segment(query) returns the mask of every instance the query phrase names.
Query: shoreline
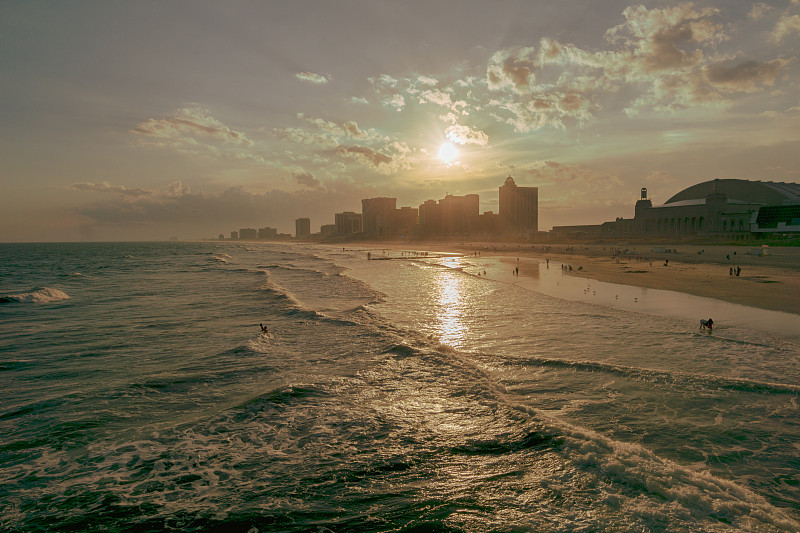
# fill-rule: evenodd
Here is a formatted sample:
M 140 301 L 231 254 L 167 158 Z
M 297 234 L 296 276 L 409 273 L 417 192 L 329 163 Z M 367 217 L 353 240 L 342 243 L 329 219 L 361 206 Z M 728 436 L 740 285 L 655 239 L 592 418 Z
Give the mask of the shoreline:
M 659 246 L 639 245 L 635 247 L 603 245 L 541 245 L 498 243 L 445 243 L 420 241 L 405 243 L 359 243 L 364 250 L 423 251 L 472 255 L 477 252 L 483 257 L 494 257 L 545 262 L 548 258 L 553 266 L 567 265 L 572 267 L 569 275 L 610 283 L 672 291 L 768 310 L 800 315 L 800 248 L 768 248 L 763 256 L 760 249 L 726 246 L 671 245 L 670 251 L 666 252 Z M 523 267 L 519 275 L 527 275 Z

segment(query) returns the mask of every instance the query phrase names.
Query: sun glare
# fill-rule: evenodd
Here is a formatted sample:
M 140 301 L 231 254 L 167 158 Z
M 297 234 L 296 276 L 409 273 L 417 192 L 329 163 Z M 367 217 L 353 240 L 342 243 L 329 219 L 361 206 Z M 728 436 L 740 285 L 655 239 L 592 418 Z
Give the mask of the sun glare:
M 441 146 L 439 150 L 439 158 L 444 162 L 448 164 L 452 164 L 458 156 L 458 150 L 453 144 L 449 142 L 444 142 Z

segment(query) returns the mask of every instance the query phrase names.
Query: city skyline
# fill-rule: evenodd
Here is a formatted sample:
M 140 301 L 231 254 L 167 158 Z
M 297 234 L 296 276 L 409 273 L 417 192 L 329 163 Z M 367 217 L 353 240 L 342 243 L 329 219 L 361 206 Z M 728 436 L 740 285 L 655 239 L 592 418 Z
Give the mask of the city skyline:
M 135 240 L 216 235 L 222 227 L 270 227 L 293 234 L 295 220 L 313 213 L 332 223 L 335 213 L 357 211 L 361 199 L 386 194 L 409 206 L 450 195 L 479 194 L 481 211 L 498 212 L 496 186 L 507 175 L 539 190 L 539 230 L 630 216 L 641 187 L 647 187 L 656 205 L 688 185 L 717 178 L 797 182 L 800 127 L 799 0 L 734 4 L 712 1 L 666 4 L 662 2 L 552 3 L 516 1 L 482 2 L 374 2 L 354 1 L 293 4 L 45 4 L 32 2 L 0 5 L 0 123 L 3 194 L 0 200 L 0 241 Z
M 538 188 L 517 185 L 510 174 L 498 189 L 498 212 L 481 212 L 479 194 L 469 194 L 461 196 L 448 195 L 438 200 L 430 199 L 417 206 L 397 206 L 397 198 L 383 196 L 361 199 L 361 213 L 349 211 L 335 213 L 333 223 L 326 221 L 317 224 L 319 232 L 311 232 L 311 219 L 307 217 L 296 218 L 294 240 L 328 235 L 332 237 L 352 237 L 358 235 L 374 238 L 437 237 L 460 235 L 488 235 L 531 238 L 538 232 Z M 257 229 L 245 228 L 230 231 L 230 240 L 288 240 L 292 235 L 277 232 L 275 228 L 266 227 Z M 225 233 L 219 233 L 218 240 L 226 240 Z

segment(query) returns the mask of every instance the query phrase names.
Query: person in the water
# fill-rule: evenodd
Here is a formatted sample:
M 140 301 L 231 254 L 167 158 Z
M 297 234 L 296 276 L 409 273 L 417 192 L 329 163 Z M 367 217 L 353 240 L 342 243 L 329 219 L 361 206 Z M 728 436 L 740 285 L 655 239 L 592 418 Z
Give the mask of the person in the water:
M 267 334 L 269 333 L 267 326 L 265 326 L 262 324 L 260 324 L 261 329 L 262 333 Z
M 708 320 L 701 319 L 700 322 L 700 328 L 703 329 L 708 329 L 709 331 L 713 330 L 713 319 L 709 318 Z

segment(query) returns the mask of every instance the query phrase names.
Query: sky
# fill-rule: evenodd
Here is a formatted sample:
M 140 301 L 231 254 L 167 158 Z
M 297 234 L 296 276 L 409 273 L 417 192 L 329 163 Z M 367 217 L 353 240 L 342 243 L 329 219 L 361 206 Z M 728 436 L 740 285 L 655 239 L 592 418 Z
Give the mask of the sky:
M 310 217 L 313 232 L 343 211 L 361 212 L 361 198 L 396 196 L 399 208 L 453 195 L 480 194 L 481 211 L 498 211 L 498 188 L 510 174 L 518 185 L 539 187 L 539 226 L 600 223 L 632 215 L 643 186 L 656 206 L 691 184 L 718 178 L 800 182 L 800 0 L 681 2 L 454 0 L 408 0 L 47 2 L 0 0 L 0 242 L 184 239 L 215 237 L 242 228 L 274 227 L 293 234 L 295 218 Z

